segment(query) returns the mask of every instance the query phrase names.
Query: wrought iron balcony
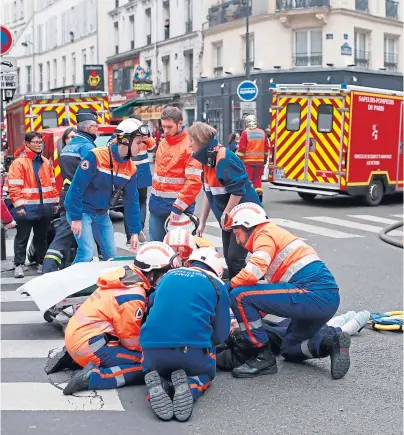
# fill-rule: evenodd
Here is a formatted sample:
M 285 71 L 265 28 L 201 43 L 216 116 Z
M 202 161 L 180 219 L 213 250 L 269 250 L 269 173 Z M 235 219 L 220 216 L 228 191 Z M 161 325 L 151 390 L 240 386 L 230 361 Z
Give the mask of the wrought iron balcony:
M 355 0 L 355 9 L 358 11 L 369 12 L 369 9 L 368 0 Z
M 161 90 L 163 94 L 169 94 L 170 92 L 170 82 L 168 81 L 169 82 L 165 82 L 161 83 Z
M 366 51 L 359 50 L 355 50 L 354 57 L 354 61 L 355 65 L 359 67 L 367 68 L 369 67 L 370 53 Z
M 150 45 L 151 43 L 151 34 L 147 35 L 147 45 Z
M 321 52 L 314 52 L 310 53 L 295 53 L 293 56 L 293 63 L 295 67 L 312 66 L 321 66 L 323 61 L 323 56 Z
M 276 0 L 276 6 L 277 10 L 289 10 L 305 8 L 328 7 L 330 6 L 330 0 Z
M 386 17 L 398 19 L 398 1 L 392 0 L 386 0 Z
M 192 20 L 188 20 L 186 23 L 186 33 L 191 33 L 193 30 L 193 22 Z
M 214 75 L 215 77 L 219 77 L 223 75 L 223 67 L 221 66 L 216 66 L 218 67 L 214 67 Z
M 250 63 L 250 68 L 253 68 L 254 66 L 254 59 L 251 59 L 250 57 L 249 65 Z M 243 61 L 244 70 L 246 70 L 246 62 L 244 58 Z
M 210 28 L 218 25 L 234 21 L 246 17 L 248 12 L 251 14 L 252 10 L 252 6 L 247 6 L 248 1 L 244 0 L 231 0 L 224 3 L 218 4 L 209 8 L 207 18 Z
M 397 71 L 398 65 L 398 54 L 390 53 L 385 53 L 384 58 L 384 66 L 387 70 L 392 71 Z

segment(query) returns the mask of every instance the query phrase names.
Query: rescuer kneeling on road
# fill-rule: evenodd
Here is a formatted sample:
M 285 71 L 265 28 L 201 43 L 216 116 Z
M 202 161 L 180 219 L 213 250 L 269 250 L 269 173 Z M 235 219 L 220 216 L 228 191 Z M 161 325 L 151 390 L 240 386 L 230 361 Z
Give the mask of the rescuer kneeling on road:
M 214 248 L 203 248 L 194 250 L 186 263 L 185 267 L 168 272 L 158 284 L 149 314 L 141 332 L 140 340 L 144 357 L 143 365 L 145 370 L 151 370 L 144 378 L 149 389 L 150 405 L 161 420 L 169 420 L 175 416 L 178 421 L 187 421 L 192 414 L 193 404 L 209 386 L 215 375 L 216 369 L 216 358 L 214 346 L 223 342 L 228 337 L 230 325 L 229 299 L 226 287 L 221 279 L 223 272 L 223 260 Z
M 135 119 L 126 119 L 119 124 L 114 133 L 116 138 L 113 144 L 109 147 L 93 149 L 89 151 L 77 170 L 66 196 L 65 205 L 67 213 L 67 219 L 70 224 L 78 245 L 77 254 L 73 263 L 91 261 L 93 257 L 94 238 L 93 227 L 97 230 L 103 259 L 107 260 L 116 256 L 116 250 L 113 226 L 108 214 L 108 209 L 114 206 L 123 193 L 123 201 L 129 229 L 132 235 L 131 240 L 131 248 L 136 251 L 139 243 L 138 236 L 141 230 L 139 199 L 137 187 L 136 165 L 130 158 L 138 154 L 140 146 L 148 135 L 148 128 L 142 122 Z
M 237 206 L 231 211 L 227 226 L 233 230 L 238 243 L 246 247 L 252 254 L 247 265 L 230 283 L 231 288 L 230 299 L 232 309 L 248 344 L 244 351 L 244 363 L 233 369 L 233 376 L 239 378 L 276 373 L 277 367 L 276 360 L 271 350 L 265 330 L 262 326 L 261 312 L 292 319 L 281 345 L 281 354 L 289 361 L 299 362 L 311 358 L 331 357 L 331 374 L 334 379 L 341 379 L 349 371 L 350 361 L 349 355 L 350 335 L 325 324 L 337 311 L 340 301 L 338 286 L 332 274 L 313 249 L 302 240 L 269 221 L 263 208 L 254 203 L 245 203 Z M 261 280 L 267 281 L 263 284 L 256 284 Z
M 64 389 L 64 394 L 69 395 L 81 390 L 117 388 L 127 384 L 143 382 L 142 354 L 139 339 L 140 330 L 147 304 L 147 297 L 151 289 L 171 267 L 178 267 L 181 263 L 173 264 L 177 257 L 170 247 L 160 242 L 150 242 L 141 247 L 134 260 L 134 265 L 118 268 L 101 276 L 97 281 L 98 288 L 80 307 L 70 320 L 65 331 L 65 349 L 47 362 L 46 370 L 48 374 L 67 368 L 85 367 L 76 373 Z
M 245 261 L 248 251 L 242 246 L 237 245 L 235 237 L 232 232 L 224 228 L 223 222 L 230 211 L 239 203 L 250 202 L 260 204 L 258 196 L 248 179 L 244 165 L 237 156 L 225 147 L 218 144 L 216 137 L 217 131 L 206 123 L 196 122 L 188 130 L 195 159 L 201 162 L 203 166 L 203 185 L 206 196 L 204 200 L 199 227 L 197 231 L 198 236 L 202 236 L 211 209 L 222 229 L 223 250 L 229 272 L 229 277 L 233 278 L 245 265 Z

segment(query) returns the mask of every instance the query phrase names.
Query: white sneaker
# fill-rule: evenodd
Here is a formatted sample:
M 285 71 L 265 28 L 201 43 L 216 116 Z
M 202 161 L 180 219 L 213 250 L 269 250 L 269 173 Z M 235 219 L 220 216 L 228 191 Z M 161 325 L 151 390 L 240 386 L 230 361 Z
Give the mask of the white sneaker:
M 23 265 L 18 265 L 20 266 L 16 266 L 14 270 L 14 278 L 23 278 L 24 276 L 24 270 Z
M 342 332 L 346 332 L 350 335 L 353 335 L 361 331 L 366 325 L 370 317 L 370 312 L 365 310 L 366 311 L 362 311 L 355 314 L 354 318 L 341 327 Z
M 327 325 L 335 328 L 339 327 L 340 328 L 341 327 L 351 320 L 352 320 L 356 313 L 355 311 L 348 311 L 348 312 L 338 316 L 334 317 L 327 322 Z
M 43 274 L 43 266 L 42 264 L 38 264 L 37 267 L 37 273 L 39 274 Z

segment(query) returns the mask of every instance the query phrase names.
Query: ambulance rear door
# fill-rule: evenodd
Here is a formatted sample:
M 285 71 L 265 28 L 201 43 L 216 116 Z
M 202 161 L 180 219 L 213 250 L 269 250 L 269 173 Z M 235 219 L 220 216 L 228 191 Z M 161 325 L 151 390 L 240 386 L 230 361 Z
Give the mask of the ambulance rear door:
M 306 143 L 306 149 L 304 169 L 304 179 L 306 184 L 311 185 L 316 185 L 334 189 L 340 188 L 342 169 L 341 165 L 344 140 L 344 128 L 346 120 L 345 99 L 343 95 L 332 94 L 328 96 L 322 95 L 318 96 L 314 95 L 309 98 L 309 110 L 310 114 L 309 119 L 308 135 Z
M 65 116 L 65 106 L 63 100 L 53 99 L 39 100 L 33 101 L 30 105 L 30 111 L 31 127 L 32 131 L 40 131 L 45 128 L 55 128 L 62 124 L 62 121 Z
M 273 148 L 273 182 L 292 185 L 305 183 L 305 161 L 309 123 L 309 97 L 307 96 L 278 94 L 272 105 L 271 144 Z

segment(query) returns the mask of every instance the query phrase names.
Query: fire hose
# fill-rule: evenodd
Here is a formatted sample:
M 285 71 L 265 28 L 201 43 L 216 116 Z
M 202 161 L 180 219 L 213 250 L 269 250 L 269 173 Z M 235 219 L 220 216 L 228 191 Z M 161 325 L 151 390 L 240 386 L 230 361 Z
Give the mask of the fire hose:
M 379 234 L 380 239 L 389 244 L 398 247 L 402 249 L 404 249 L 404 245 L 403 240 L 397 240 L 392 237 L 391 237 L 386 234 L 404 225 L 404 221 L 403 220 L 401 221 L 393 224 L 381 230 Z

